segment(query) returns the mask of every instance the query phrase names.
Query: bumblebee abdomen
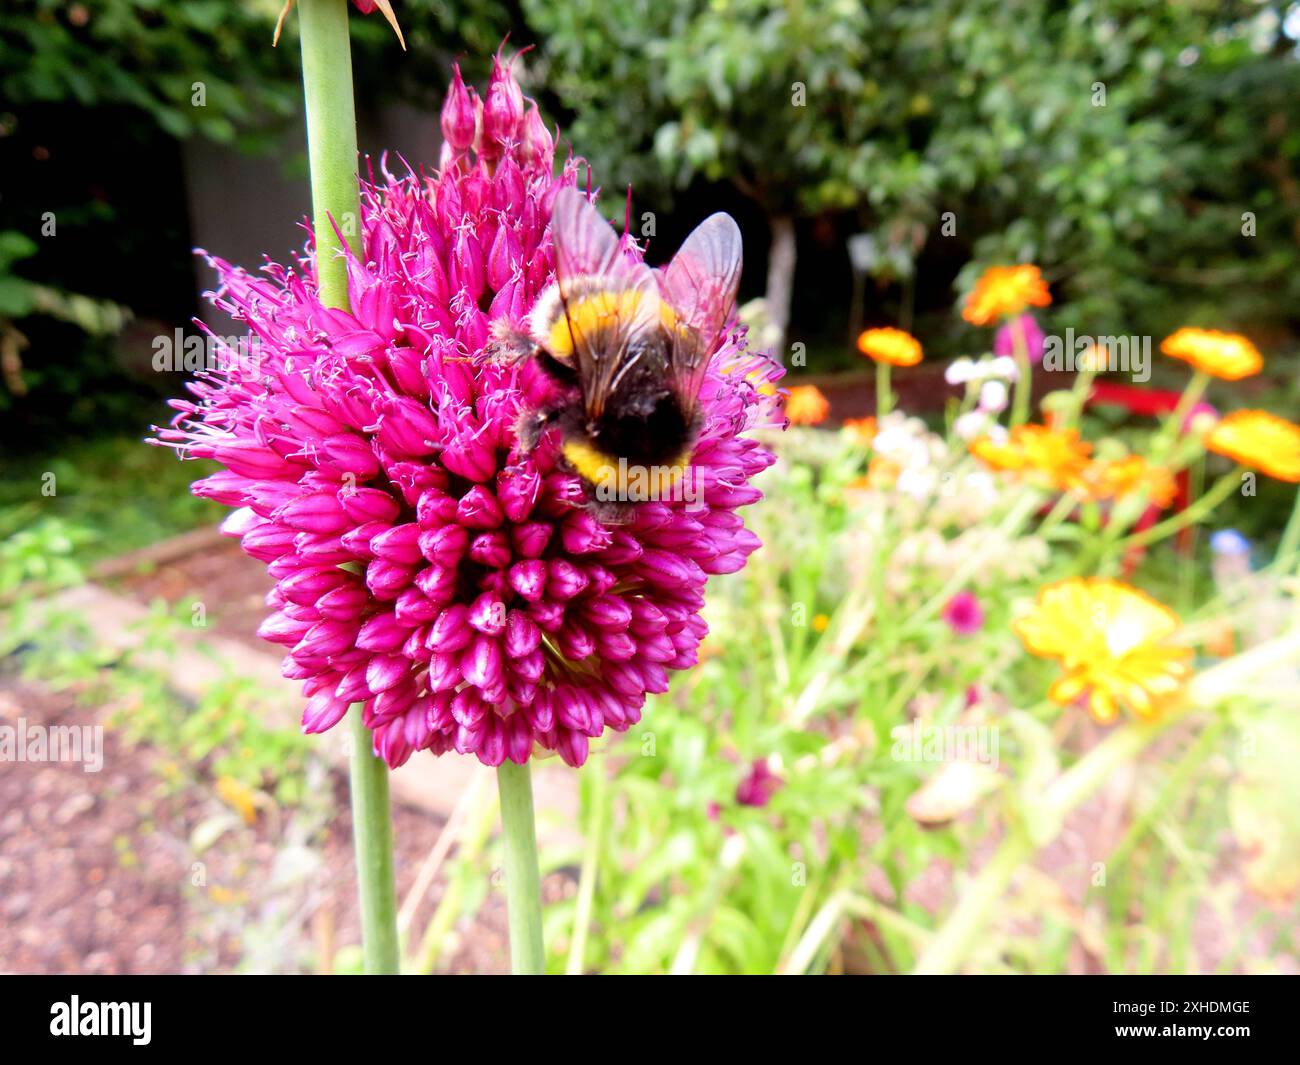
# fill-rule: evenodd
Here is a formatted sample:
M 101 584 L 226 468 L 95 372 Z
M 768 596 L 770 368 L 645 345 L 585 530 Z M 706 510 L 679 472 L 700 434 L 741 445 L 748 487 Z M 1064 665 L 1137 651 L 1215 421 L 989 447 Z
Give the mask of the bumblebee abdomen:
M 601 417 L 590 427 L 591 435 L 602 450 L 627 459 L 629 463 L 646 465 L 674 461 L 684 452 L 689 450 L 693 429 L 677 397 L 659 383 L 639 380 L 611 396 Z
M 579 476 L 593 489 L 598 500 L 635 502 L 652 499 L 670 499 L 673 490 L 684 478 L 690 462 L 689 452 L 681 452 L 668 461 L 645 464 L 632 462 L 625 456 L 618 456 L 605 452 L 588 441 L 575 437 L 563 439 L 561 448 L 564 458 Z

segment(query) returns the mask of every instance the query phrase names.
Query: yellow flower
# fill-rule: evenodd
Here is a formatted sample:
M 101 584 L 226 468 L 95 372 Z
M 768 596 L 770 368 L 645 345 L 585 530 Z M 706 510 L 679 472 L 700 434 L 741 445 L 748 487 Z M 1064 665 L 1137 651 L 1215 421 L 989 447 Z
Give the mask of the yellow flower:
M 257 807 L 262 797 L 259 792 L 240 781 L 228 776 L 223 776 L 216 782 L 216 791 L 221 800 L 237 812 L 248 825 L 257 821 Z
M 1171 505 L 1177 496 L 1177 487 L 1173 476 L 1167 468 L 1150 464 L 1141 455 L 1129 455 L 1117 460 L 1094 460 L 1081 473 L 1081 489 L 1089 498 L 1097 500 L 1119 499 L 1145 489 L 1147 502 L 1162 510 Z
M 787 395 L 785 405 L 785 413 L 792 425 L 815 425 L 824 421 L 829 413 L 829 404 L 825 397 L 816 386 L 793 386 Z
M 1109 367 L 1109 352 L 1094 343 L 1088 346 L 1078 357 L 1077 364 L 1079 370 L 1105 373 Z
M 1161 351 L 1168 356 L 1187 362 L 1196 369 L 1225 380 L 1236 380 L 1259 373 L 1264 361 L 1253 343 L 1242 335 L 1184 326 L 1161 342 Z
M 1154 718 L 1181 691 L 1191 675 L 1191 649 L 1166 642 L 1180 628 L 1177 616 L 1159 602 L 1121 581 L 1095 578 L 1070 578 L 1041 588 L 1034 608 L 1012 624 L 1030 654 L 1059 660 L 1064 672 L 1048 691 L 1051 700 L 1066 706 L 1086 692 L 1089 714 L 1100 723 L 1113 723 L 1122 707 L 1144 719 Z
M 1271 413 L 1257 410 L 1239 410 L 1228 415 L 1214 425 L 1205 437 L 1205 447 L 1284 482 L 1300 483 L 1300 427 Z
M 1044 307 L 1051 303 L 1051 295 L 1038 267 L 1028 264 L 1015 266 L 994 266 L 985 270 L 963 303 L 962 317 L 973 325 L 988 325 L 1003 318 L 1019 314 L 1030 306 Z
M 986 436 L 973 441 L 970 446 L 970 452 L 993 469 L 1025 474 L 1030 480 L 1063 491 L 1080 486 L 1091 452 L 1091 445 L 1080 439 L 1077 430 L 1055 428 L 1034 424 L 1026 424 L 1012 429 L 1008 438 L 1000 442 Z
M 848 431 L 855 443 L 864 448 L 872 446 L 877 430 L 877 422 L 875 417 L 847 418 L 843 424 L 843 428 Z
M 819 633 L 823 633 L 828 629 L 830 620 L 828 615 L 823 613 L 819 613 L 812 618 L 812 627 L 815 632 Z
M 860 352 L 878 362 L 904 367 L 917 365 L 922 360 L 922 349 L 920 343 L 908 333 L 902 330 L 890 327 L 867 329 L 858 338 L 857 345 Z

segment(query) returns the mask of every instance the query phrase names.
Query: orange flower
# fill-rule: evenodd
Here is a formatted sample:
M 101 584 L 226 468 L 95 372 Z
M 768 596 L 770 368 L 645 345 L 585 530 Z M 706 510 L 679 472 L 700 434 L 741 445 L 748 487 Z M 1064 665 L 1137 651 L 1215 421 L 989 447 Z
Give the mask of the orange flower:
M 1206 653 L 1215 657 L 1224 658 L 1232 656 L 1236 650 L 1236 639 L 1233 627 L 1223 620 L 1214 620 L 1207 630 L 1202 641 L 1202 645 Z
M 922 349 L 920 343 L 908 333 L 902 330 L 890 327 L 867 329 L 858 338 L 857 345 L 860 352 L 878 362 L 898 366 L 914 366 L 922 360 Z
M 1222 379 L 1233 381 L 1259 373 L 1264 361 L 1253 343 L 1242 335 L 1184 326 L 1161 342 L 1161 351 L 1168 356 L 1187 362 L 1196 369 Z
M 824 421 L 829 413 L 829 402 L 816 386 L 793 386 L 789 391 L 785 403 L 785 413 L 792 425 L 815 425 Z
M 1051 303 L 1051 295 L 1038 267 L 1028 264 L 1015 266 L 994 266 L 985 270 L 963 303 L 962 317 L 973 325 L 988 325 L 1003 318 L 1019 314 L 1030 306 L 1044 307 Z
M 1271 413 L 1257 410 L 1239 410 L 1228 415 L 1213 426 L 1205 437 L 1205 447 L 1284 482 L 1300 483 L 1300 427 Z
M 1129 455 L 1117 460 L 1094 460 L 1082 471 L 1080 487 L 1087 496 L 1095 500 L 1118 499 L 1145 489 L 1149 503 L 1163 510 L 1172 504 L 1177 494 L 1177 487 L 1173 476 L 1166 467 L 1152 465 L 1139 455 Z
M 855 443 L 864 448 L 871 446 L 877 433 L 877 419 L 872 417 L 846 419 L 843 424 L 843 428 L 849 432 Z
M 973 441 L 970 446 L 970 452 L 993 469 L 1025 474 L 1029 479 L 1060 490 L 1067 490 L 1080 486 L 1092 450 L 1091 445 L 1081 440 L 1076 429 L 1060 429 L 1034 424 L 1025 424 L 1012 429 L 1008 438 L 1000 443 L 986 436 Z
M 1041 588 L 1033 609 L 1012 624 L 1030 654 L 1059 660 L 1064 671 L 1049 689 L 1049 699 L 1066 706 L 1087 691 L 1089 712 L 1100 724 L 1114 722 L 1122 706 L 1143 718 L 1152 718 L 1180 693 L 1191 674 L 1191 649 L 1169 643 L 1180 622 L 1172 611 L 1141 591 L 1119 581 L 1097 577 L 1066 579 Z

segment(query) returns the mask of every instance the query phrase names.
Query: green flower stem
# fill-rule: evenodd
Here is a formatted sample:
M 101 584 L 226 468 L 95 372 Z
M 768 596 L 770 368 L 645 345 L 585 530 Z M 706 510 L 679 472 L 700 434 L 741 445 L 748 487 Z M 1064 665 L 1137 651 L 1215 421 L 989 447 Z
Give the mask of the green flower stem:
M 353 252 L 359 249 L 359 191 L 357 169 L 357 145 L 349 35 L 347 0 L 299 0 L 299 15 L 318 282 L 321 301 L 327 306 L 348 311 L 347 271 L 335 225 L 342 230 Z
M 505 855 L 505 871 L 512 970 L 515 975 L 540 975 L 544 973 L 544 956 L 539 874 L 530 768 L 528 762 L 521 766 L 506 760 L 497 770 Z
M 1147 529 L 1129 536 L 1118 542 L 1118 551 L 1121 555 L 1133 548 L 1147 546 L 1172 535 L 1187 526 L 1197 523 L 1207 516 L 1236 489 L 1241 485 L 1240 468 L 1236 467 L 1225 475 L 1207 492 L 1181 512 Z
M 1136 721 L 1117 728 L 1048 787 L 1036 810 L 1036 824 L 1048 829 L 1032 834 L 1024 824 L 1014 827 L 963 895 L 959 903 L 922 952 L 913 971 L 919 974 L 950 974 L 960 969 L 997 902 L 1002 898 L 1019 868 L 1059 834 L 1067 816 L 1092 795 L 1119 766 L 1134 759 L 1165 731 L 1194 708 L 1208 709 L 1258 683 L 1260 672 L 1300 659 L 1300 627 L 1279 637 L 1224 662 L 1191 680 L 1184 704 L 1154 722 Z
M 960 967 L 997 901 L 1002 897 L 1014 874 L 1036 851 L 1027 829 L 1019 826 L 1012 830 L 972 884 L 964 890 L 959 903 L 921 954 L 913 970 L 916 975 L 952 974 Z
M 938 615 L 951 598 L 965 586 L 988 561 L 983 555 L 971 554 L 957 567 L 943 586 L 916 611 L 909 616 L 901 631 L 905 633 L 911 633 Z M 1025 489 L 1015 504 L 1010 508 L 996 528 L 991 543 L 1006 543 L 1018 537 L 1026 524 L 1042 504 L 1042 496 L 1035 490 Z
M 877 415 L 878 422 L 884 418 L 892 409 L 893 403 L 893 397 L 891 389 L 891 365 L 883 360 L 878 360 L 875 367 L 876 381 Z
M 726 838 L 707 887 L 687 925 L 686 933 L 670 967 L 669 975 L 691 975 L 694 971 L 705 939 L 719 907 L 737 878 L 740 865 L 747 849 L 746 838 L 741 835 L 733 835 Z
M 1300 492 L 1298 490 L 1292 512 L 1284 531 L 1275 556 L 1288 571 L 1292 568 L 1293 557 L 1300 545 Z
M 1076 427 L 1080 421 L 1084 407 L 1091 395 L 1093 383 L 1097 375 L 1097 370 L 1086 367 L 1077 370 L 1075 380 L 1065 402 L 1056 413 L 1055 422 L 1060 428 L 1065 429 Z
M 581 779 L 591 811 L 588 824 L 575 907 L 574 925 L 565 975 L 580 975 L 584 972 L 586 948 L 594 902 L 607 801 L 606 793 L 607 787 L 605 759 L 600 756 L 592 756 Z
M 432 974 L 438 963 L 449 933 L 456 923 L 464 914 L 471 877 L 464 871 L 474 868 L 489 841 L 497 821 L 498 795 L 488 791 L 479 797 L 473 811 L 468 814 L 456 841 L 455 868 L 448 871 L 445 890 L 421 937 L 411 970 L 416 974 Z
M 1197 572 L 1194 563 L 1180 567 L 1178 582 L 1178 603 L 1181 610 L 1190 610 L 1194 604 Z M 1204 495 L 1206 476 L 1206 456 L 1202 455 L 1188 468 L 1188 503 L 1189 507 Z M 1189 532 L 1188 557 L 1195 559 L 1199 545 L 1199 529 L 1194 525 Z
M 348 713 L 352 744 L 350 777 L 354 841 L 362 922 L 362 938 L 365 972 L 370 975 L 393 975 L 400 971 L 396 892 L 394 879 L 392 834 L 387 766 L 372 753 L 373 735 L 362 719 L 362 704 L 355 704 Z
M 892 629 L 879 611 L 880 602 L 870 586 L 863 585 L 851 591 L 836 612 L 834 621 L 813 653 L 814 672 L 788 712 L 787 721 L 795 728 L 803 727 L 819 708 L 822 697 L 832 680 L 854 680 L 871 676 L 874 670 L 894 653 L 901 642 L 920 631 L 939 614 L 950 599 L 963 588 L 987 561 L 983 555 L 969 554 L 939 591 Z M 991 542 L 999 543 L 1015 539 L 1041 504 L 1041 494 L 1026 488 L 997 527 Z M 871 649 L 850 665 L 845 661 L 871 623 L 878 625 Z M 880 544 L 888 543 L 883 535 Z
M 1210 376 L 1205 371 L 1197 370 L 1189 382 L 1170 417 L 1166 430 L 1171 438 L 1175 438 L 1181 433 L 1183 424 L 1192 408 L 1201 400 L 1210 382 Z
M 1037 529 L 1036 535 L 1044 537 L 1078 508 L 1080 502 L 1071 492 L 1063 492 Z
M 1013 354 L 1017 370 L 1017 378 L 1013 392 L 1011 420 L 1011 428 L 1024 424 L 1028 419 L 1033 384 L 1032 379 L 1032 367 L 1029 359 L 1026 340 L 1022 324 L 1017 319 L 1010 324 L 1013 342 Z
M 924 947 L 930 937 L 930 932 L 870 898 L 841 890 L 831 896 L 808 925 L 805 933 L 787 959 L 777 969 L 782 975 L 802 975 L 810 970 L 844 917 L 850 917 L 873 922 L 881 929 L 909 942 L 918 949 Z
M 350 244 L 355 248 L 359 214 L 356 135 L 351 66 L 347 0 L 299 0 L 299 15 L 319 294 L 324 305 L 348 311 L 347 273 L 334 223 L 351 237 Z M 358 703 L 349 712 L 352 743 L 351 790 L 365 967 L 367 974 L 396 974 L 400 967 L 387 766 L 373 754 L 373 739 Z
M 1193 375 L 1184 389 L 1174 410 L 1168 415 L 1152 438 L 1149 451 L 1150 460 L 1154 463 L 1173 466 L 1171 459 L 1180 442 L 1193 434 L 1184 432 L 1184 424 L 1190 411 L 1203 397 L 1212 378 L 1206 372 L 1198 370 Z

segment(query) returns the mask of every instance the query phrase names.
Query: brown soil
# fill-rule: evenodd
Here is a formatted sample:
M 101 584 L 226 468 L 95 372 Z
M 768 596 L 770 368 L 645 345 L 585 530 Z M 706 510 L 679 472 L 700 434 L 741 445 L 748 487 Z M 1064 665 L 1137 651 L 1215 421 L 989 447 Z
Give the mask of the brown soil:
M 325 793 L 312 811 L 264 809 L 251 825 L 240 821 L 218 797 L 210 781 L 192 778 L 160 751 L 126 744 L 112 729 L 104 729 L 102 772 L 87 772 L 76 763 L 0 762 L 0 966 L 0 973 L 181 973 L 239 971 L 321 971 L 342 947 L 360 940 L 346 779 L 339 773 L 323 774 Z M 489 883 L 486 900 L 472 922 L 461 921 L 448 942 L 439 969 L 456 972 L 500 972 L 508 968 L 504 897 L 485 856 L 480 864 Z M 0 673 L 0 725 L 89 725 L 98 719 L 69 693 L 54 693 Z M 443 825 L 427 815 L 395 804 L 393 812 L 398 896 L 403 898 Z M 422 930 L 442 893 L 437 882 L 417 912 L 413 927 Z M 207 847 L 198 842 L 206 828 L 227 821 L 229 828 Z M 550 881 L 548 895 L 567 888 Z

